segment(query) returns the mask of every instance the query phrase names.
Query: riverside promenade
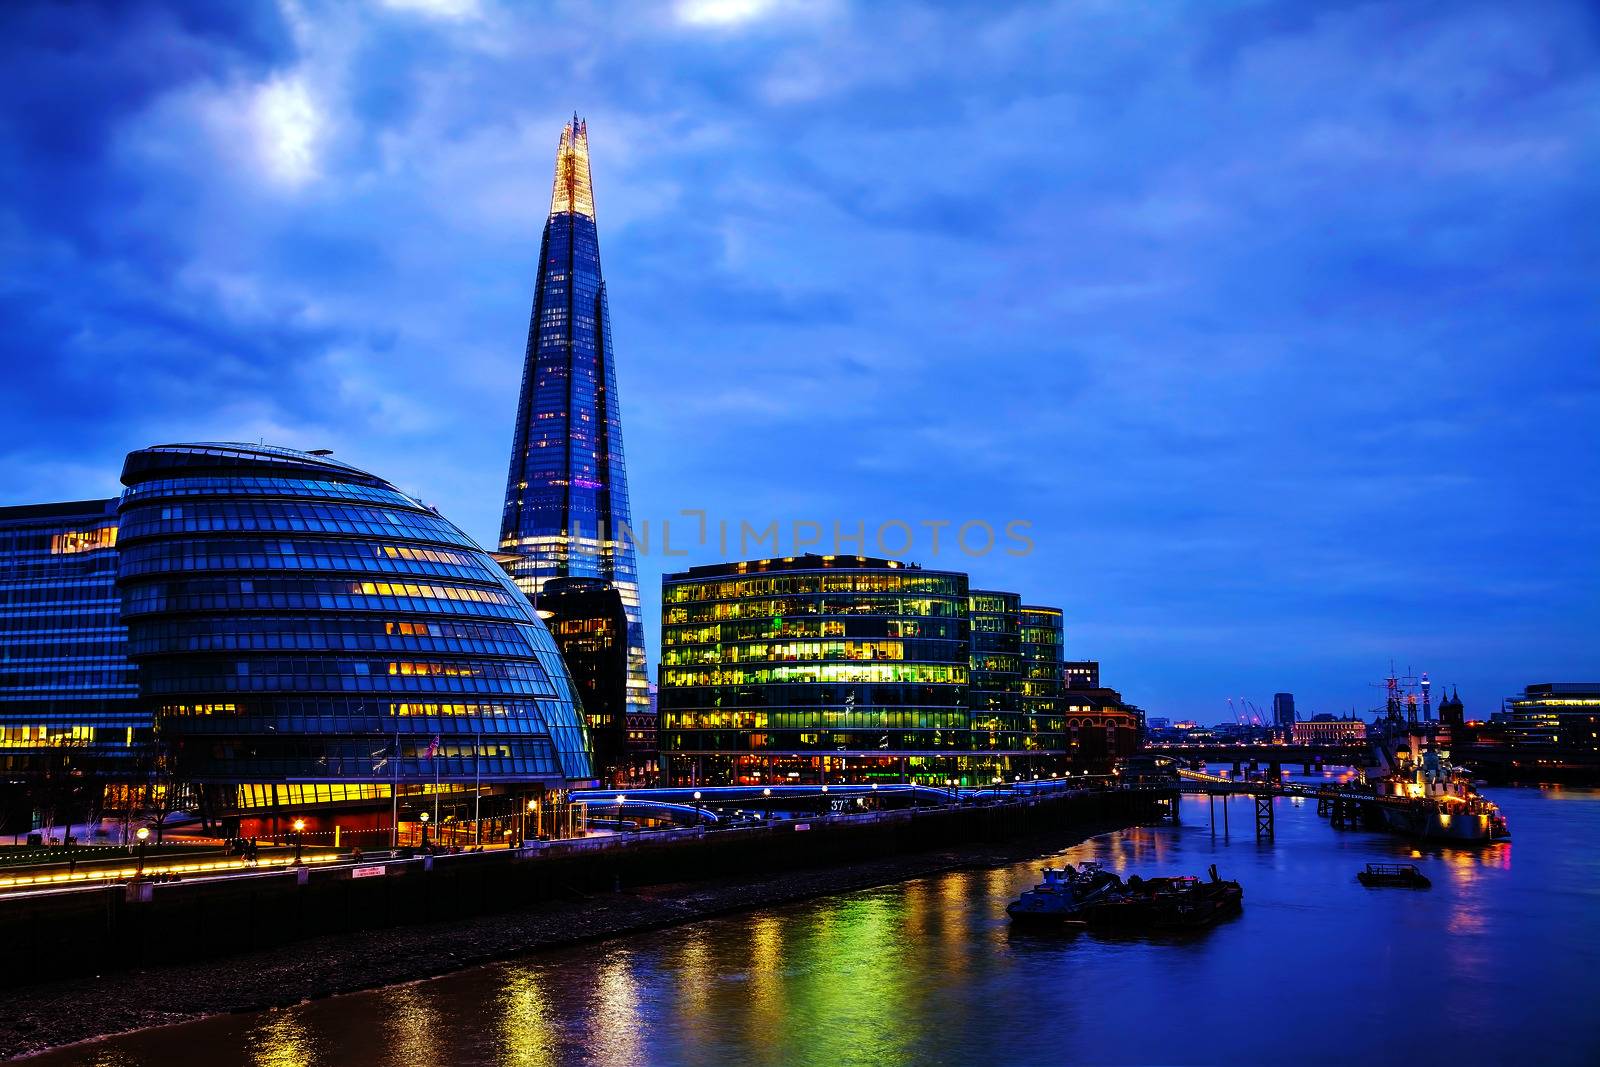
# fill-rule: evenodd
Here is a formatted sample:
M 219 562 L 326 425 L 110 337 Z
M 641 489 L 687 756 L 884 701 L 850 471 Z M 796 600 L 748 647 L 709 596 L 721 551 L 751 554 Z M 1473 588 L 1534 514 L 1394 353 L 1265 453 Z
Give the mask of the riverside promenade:
M 315 863 L 219 872 L 210 877 L 161 882 L 146 879 L 58 886 L 0 896 L 0 943 L 7 946 L 0 984 L 18 986 L 93 974 L 245 955 L 305 940 L 522 910 L 545 902 L 578 900 L 645 887 L 744 878 L 1014 840 L 1084 826 L 1161 817 L 1176 797 L 1172 783 L 1100 783 L 1040 794 L 955 798 L 943 807 L 807 814 L 714 830 L 701 826 L 530 843 L 521 848 L 438 856 L 318 857 Z
M 953 870 L 1001 866 L 1058 850 L 1096 834 L 1163 819 L 1177 799 L 1171 785 L 1120 784 L 1067 790 L 1047 796 L 912 810 L 813 816 L 713 832 L 691 829 L 556 842 L 537 849 L 321 866 L 304 875 L 277 873 L 250 878 L 156 884 L 147 895 L 95 890 L 100 911 L 49 909 L 86 894 L 32 895 L 0 902 L 0 934 L 16 967 L 5 970 L 7 1011 L 0 1019 L 0 1059 L 99 1036 L 215 1014 L 269 1008 L 430 977 L 537 951 L 637 934 L 712 917 L 900 882 Z M 356 877 L 355 870 L 382 866 L 385 874 Z

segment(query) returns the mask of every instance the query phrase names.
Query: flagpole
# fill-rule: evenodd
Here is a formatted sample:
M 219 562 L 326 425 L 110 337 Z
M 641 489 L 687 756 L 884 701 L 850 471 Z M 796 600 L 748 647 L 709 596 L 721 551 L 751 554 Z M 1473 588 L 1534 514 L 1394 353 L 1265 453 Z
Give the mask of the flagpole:
M 391 844 L 391 850 L 398 850 L 398 795 L 399 747 L 399 720 L 396 714 L 395 721 L 394 761 L 392 793 Z
M 480 751 L 481 721 L 475 714 L 474 721 L 479 731 L 474 736 L 475 778 L 475 799 L 474 810 L 475 832 L 475 844 L 481 848 L 481 756 Z

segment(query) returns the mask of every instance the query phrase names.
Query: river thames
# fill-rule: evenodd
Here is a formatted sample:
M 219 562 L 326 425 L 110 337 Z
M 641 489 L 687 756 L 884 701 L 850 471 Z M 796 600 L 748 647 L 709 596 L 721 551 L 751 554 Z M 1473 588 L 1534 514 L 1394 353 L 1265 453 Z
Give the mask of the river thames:
M 1140 827 L 1103 836 L 1058 854 L 1067 861 L 1095 860 L 1124 873 L 1203 873 L 1210 863 L 1245 886 L 1245 912 L 1212 930 L 1172 937 L 1013 934 L 1002 908 L 1036 880 L 1041 860 L 993 870 L 957 872 L 777 909 L 732 916 L 618 941 L 558 951 L 426 981 L 262 1013 L 220 1017 L 79 1045 L 28 1061 L 33 1064 L 132 1067 L 208 1064 L 296 1065 L 545 1064 L 1349 1064 L 1600 1063 L 1600 1025 L 1593 1009 L 1600 980 L 1600 791 L 1522 788 L 1489 791 L 1508 816 L 1514 840 L 1479 850 L 1419 848 L 1399 837 L 1333 829 L 1307 805 L 1279 798 L 1276 841 L 1255 841 L 1249 800 L 1232 801 L 1229 836 L 1211 830 L 1205 798 L 1185 798 L 1182 826 Z M 1364 890 L 1353 877 L 1366 862 L 1415 861 L 1435 882 L 1430 891 Z M 421 928 L 395 936 L 428 938 Z

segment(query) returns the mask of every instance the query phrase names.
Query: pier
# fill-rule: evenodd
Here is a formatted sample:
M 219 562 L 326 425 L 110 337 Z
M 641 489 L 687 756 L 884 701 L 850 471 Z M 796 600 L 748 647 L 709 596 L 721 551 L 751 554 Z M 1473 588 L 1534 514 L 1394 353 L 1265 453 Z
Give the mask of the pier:
M 1391 830 L 1395 825 L 1419 828 L 1408 832 L 1420 836 L 1433 836 L 1422 831 L 1439 819 L 1445 827 L 1459 814 L 1477 814 L 1432 798 L 1395 796 L 1355 791 L 1336 784 L 1283 782 L 1279 779 L 1240 780 L 1183 768 L 1179 772 L 1180 788 L 1183 793 L 1204 795 L 1210 798 L 1212 829 L 1216 826 L 1216 797 L 1224 798 L 1222 819 L 1223 833 L 1229 833 L 1228 798 L 1248 795 L 1254 802 L 1254 827 L 1257 840 L 1275 837 L 1275 811 L 1272 801 L 1280 796 L 1317 801 L 1317 815 L 1328 817 L 1335 828 L 1367 827 Z M 1400 814 L 1402 819 L 1389 820 L 1384 812 Z

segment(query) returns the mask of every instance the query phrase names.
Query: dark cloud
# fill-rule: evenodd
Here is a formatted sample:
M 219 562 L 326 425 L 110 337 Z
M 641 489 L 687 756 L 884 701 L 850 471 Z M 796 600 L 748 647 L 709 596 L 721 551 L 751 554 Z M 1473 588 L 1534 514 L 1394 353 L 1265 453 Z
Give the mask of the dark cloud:
M 487 539 L 495 530 L 554 138 L 574 107 L 589 117 L 637 520 L 662 520 L 689 506 L 738 520 L 1032 520 L 1035 556 L 931 559 L 1068 610 L 1075 654 L 1103 656 L 1108 675 L 1151 709 L 1207 716 L 1225 694 L 1297 690 L 1310 711 L 1359 704 L 1391 655 L 1469 690 L 1478 711 L 1523 682 L 1585 673 L 1597 607 L 1600 427 L 1600 234 L 1592 176 L 1600 167 L 1600 50 L 1593 11 L 1580 3 L 1268 4 L 1226 5 L 816 5 L 720 29 L 678 24 L 667 7 L 485 5 L 464 17 L 333 4 L 13 4 L 0 9 L 0 182 L 1 395 L 0 490 L 11 498 L 106 491 L 125 450 L 157 440 L 269 437 L 290 445 L 327 446 L 408 486 Z M 645 582 L 684 561 L 645 559 Z

